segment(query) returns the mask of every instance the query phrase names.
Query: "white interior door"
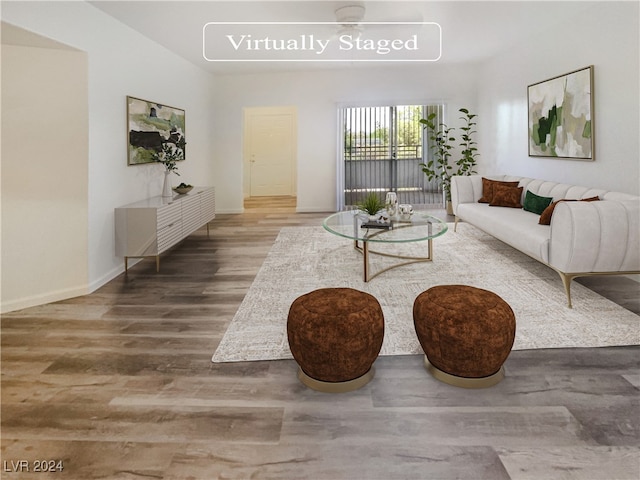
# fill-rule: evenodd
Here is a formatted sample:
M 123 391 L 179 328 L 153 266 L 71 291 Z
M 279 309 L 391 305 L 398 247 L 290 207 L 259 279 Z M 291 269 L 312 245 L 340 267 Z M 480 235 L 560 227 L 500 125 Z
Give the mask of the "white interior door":
M 251 108 L 245 110 L 245 124 L 246 154 L 248 159 L 249 189 L 250 196 L 262 196 L 295 195 L 295 174 L 297 142 L 296 137 L 296 118 L 295 109 L 287 108 Z

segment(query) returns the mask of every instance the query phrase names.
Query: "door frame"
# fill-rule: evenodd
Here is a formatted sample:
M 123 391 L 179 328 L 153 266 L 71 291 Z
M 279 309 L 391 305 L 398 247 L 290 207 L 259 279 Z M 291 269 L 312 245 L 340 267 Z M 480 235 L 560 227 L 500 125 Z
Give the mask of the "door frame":
M 251 116 L 268 115 L 288 115 L 292 117 L 292 141 L 295 154 L 294 154 L 290 168 L 292 187 L 291 196 L 297 196 L 297 167 L 298 157 L 297 153 L 298 149 L 297 120 L 297 107 L 293 106 L 272 106 L 270 107 L 243 107 L 243 198 L 249 198 L 251 195 L 251 173 L 250 150 L 250 138 L 249 131 Z

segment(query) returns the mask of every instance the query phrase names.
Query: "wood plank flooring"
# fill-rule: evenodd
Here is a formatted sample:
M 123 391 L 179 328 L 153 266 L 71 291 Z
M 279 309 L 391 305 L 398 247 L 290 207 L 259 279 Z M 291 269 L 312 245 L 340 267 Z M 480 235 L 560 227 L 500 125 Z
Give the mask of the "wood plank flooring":
M 155 262 L 147 259 L 90 295 L 2 315 L 1 474 L 2 479 L 44 478 L 87 479 L 492 479 L 566 479 L 637 480 L 640 476 L 640 347 L 514 351 L 506 362 L 506 379 L 490 390 L 465 390 L 440 383 L 425 373 L 421 356 L 380 357 L 376 362 L 376 378 L 364 388 L 347 394 L 325 394 L 309 390 L 297 381 L 294 361 L 213 364 L 209 360 L 282 226 L 319 225 L 325 214 L 295 214 L 295 198 L 249 201 L 244 215 L 219 215 L 212 224 L 210 236 L 202 228 L 161 258 L 161 272 L 155 273 Z M 626 278 L 593 277 L 588 286 L 633 310 L 637 308 L 638 283 Z M 37 461 L 53 460 L 53 473 L 34 473 Z

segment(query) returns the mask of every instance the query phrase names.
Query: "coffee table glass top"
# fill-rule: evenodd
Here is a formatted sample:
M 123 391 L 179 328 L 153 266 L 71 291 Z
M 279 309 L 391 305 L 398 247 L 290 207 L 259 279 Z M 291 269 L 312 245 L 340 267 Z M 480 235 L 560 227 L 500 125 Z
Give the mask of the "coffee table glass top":
M 448 228 L 447 223 L 424 212 L 416 211 L 407 219 L 391 220 L 391 228 L 363 228 L 362 224 L 370 224 L 369 220 L 357 210 L 350 210 L 332 214 L 323 221 L 323 226 L 327 231 L 346 238 L 358 241 L 390 243 L 415 242 L 432 239 L 445 233 Z

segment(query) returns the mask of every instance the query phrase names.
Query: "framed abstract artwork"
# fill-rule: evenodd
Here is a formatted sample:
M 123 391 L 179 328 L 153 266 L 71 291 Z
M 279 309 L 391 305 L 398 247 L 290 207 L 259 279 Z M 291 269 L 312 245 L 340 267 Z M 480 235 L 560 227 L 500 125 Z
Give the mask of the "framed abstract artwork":
M 593 65 L 528 86 L 528 131 L 529 157 L 548 157 L 583 160 L 595 160 L 594 133 Z
M 185 147 L 186 143 L 185 132 L 185 111 L 174 107 L 133 97 L 127 96 L 128 142 L 128 165 L 136 165 L 154 162 L 154 154 L 161 152 L 164 146 L 170 146 L 172 150 L 182 151 L 182 159 L 186 158 Z

